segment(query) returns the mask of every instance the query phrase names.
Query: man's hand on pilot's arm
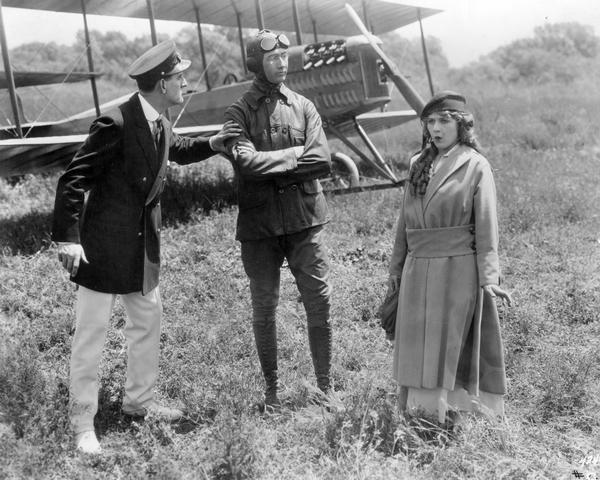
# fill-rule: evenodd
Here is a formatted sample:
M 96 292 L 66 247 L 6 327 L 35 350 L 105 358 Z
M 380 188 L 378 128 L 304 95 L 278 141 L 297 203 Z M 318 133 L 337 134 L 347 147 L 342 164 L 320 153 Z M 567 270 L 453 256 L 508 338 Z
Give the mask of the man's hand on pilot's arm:
M 220 131 L 216 134 L 210 137 L 209 142 L 210 147 L 213 151 L 217 151 L 223 153 L 229 153 L 226 145 L 227 141 L 238 137 L 242 134 L 242 130 L 237 123 L 230 120 L 224 123 Z
M 58 242 L 58 260 L 72 277 L 76 275 L 80 265 L 80 262 L 89 263 L 86 257 L 85 253 L 81 244 L 69 242 Z

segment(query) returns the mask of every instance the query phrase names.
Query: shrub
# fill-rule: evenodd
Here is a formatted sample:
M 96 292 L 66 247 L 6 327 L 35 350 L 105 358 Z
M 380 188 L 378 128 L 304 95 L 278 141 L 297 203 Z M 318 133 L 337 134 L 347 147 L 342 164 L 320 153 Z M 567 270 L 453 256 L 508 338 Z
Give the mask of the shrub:
M 229 162 L 219 156 L 203 162 L 182 167 L 172 164 L 168 171 L 168 183 L 161 200 L 163 211 L 163 218 L 166 225 L 174 225 L 190 220 L 195 211 L 199 210 L 203 212 L 218 211 L 236 202 L 236 192 L 233 177 L 233 170 Z

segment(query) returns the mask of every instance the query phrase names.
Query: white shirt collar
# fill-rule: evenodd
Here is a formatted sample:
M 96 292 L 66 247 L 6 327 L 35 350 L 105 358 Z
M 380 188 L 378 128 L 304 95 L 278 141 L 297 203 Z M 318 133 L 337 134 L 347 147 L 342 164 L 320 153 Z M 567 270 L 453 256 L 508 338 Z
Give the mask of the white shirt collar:
M 148 122 L 153 122 L 158 119 L 160 115 L 158 111 L 140 94 L 138 94 L 140 101 L 145 117 Z

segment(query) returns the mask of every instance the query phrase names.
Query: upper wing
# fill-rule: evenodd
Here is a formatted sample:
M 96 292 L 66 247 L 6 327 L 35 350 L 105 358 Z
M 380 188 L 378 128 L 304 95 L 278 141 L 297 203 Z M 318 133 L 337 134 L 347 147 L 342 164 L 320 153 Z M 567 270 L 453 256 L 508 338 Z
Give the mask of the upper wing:
M 237 27 L 238 14 L 244 27 L 257 27 L 256 0 L 234 0 L 226 1 L 204 0 L 154 0 L 152 4 L 155 19 L 164 20 L 188 21 L 196 19 L 196 9 L 201 23 L 233 27 Z M 348 36 L 358 34 L 355 26 L 341 18 L 346 2 L 358 11 L 363 12 L 364 0 L 305 0 L 296 2 L 301 32 L 312 33 L 315 26 L 320 34 Z M 399 3 L 393 0 L 369 0 L 367 4 L 369 26 L 377 35 L 418 21 L 418 9 L 422 18 L 438 13 L 439 9 L 420 7 L 414 0 L 409 0 L 405 3 Z M 86 0 L 86 10 L 88 14 L 142 18 L 148 18 L 147 0 Z M 292 0 L 261 0 L 264 25 L 273 30 L 292 32 L 296 30 L 293 18 Z M 60 12 L 81 13 L 81 0 L 2 0 L 2 6 Z

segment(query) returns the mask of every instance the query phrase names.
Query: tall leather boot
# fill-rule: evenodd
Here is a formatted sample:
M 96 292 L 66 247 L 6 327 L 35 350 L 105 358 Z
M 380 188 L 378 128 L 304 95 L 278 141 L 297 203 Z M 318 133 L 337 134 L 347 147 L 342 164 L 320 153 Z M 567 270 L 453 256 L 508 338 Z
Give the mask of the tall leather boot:
M 277 346 L 276 325 L 275 321 L 263 322 L 253 322 L 253 328 L 258 355 L 266 385 L 265 392 L 265 407 L 276 407 L 280 406 L 280 402 L 277 396 L 278 388 L 277 357 Z
M 331 326 L 325 327 L 309 327 L 308 332 L 310 349 L 318 387 L 323 393 L 328 393 L 331 388 L 330 376 L 331 358 Z

